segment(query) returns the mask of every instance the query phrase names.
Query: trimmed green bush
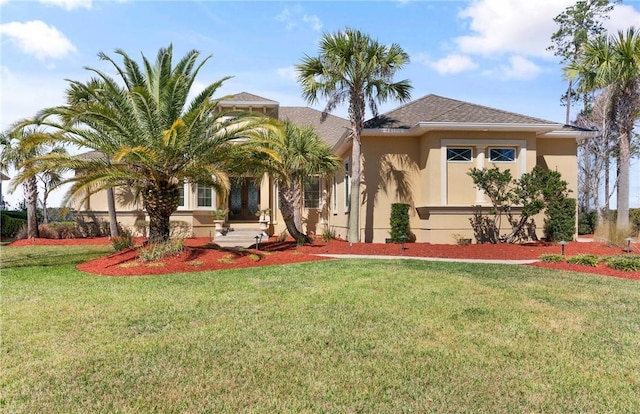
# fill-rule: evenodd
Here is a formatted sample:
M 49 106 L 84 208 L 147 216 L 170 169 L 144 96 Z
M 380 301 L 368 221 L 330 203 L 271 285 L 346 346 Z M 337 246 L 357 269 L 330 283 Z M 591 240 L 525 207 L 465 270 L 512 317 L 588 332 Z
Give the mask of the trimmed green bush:
M 580 235 L 589 234 L 593 234 L 595 230 L 597 223 L 597 215 L 595 211 L 590 211 L 588 212 L 579 212 L 578 217 L 578 234 Z
M 609 257 L 604 260 L 609 267 L 613 269 L 627 271 L 640 271 L 640 255 L 618 255 Z
M 557 263 L 562 262 L 564 261 L 565 257 L 559 254 L 543 254 L 539 256 L 539 260 L 543 262 Z
M 410 205 L 405 203 L 392 203 L 391 208 L 390 226 L 391 228 L 391 238 L 394 243 L 400 243 L 408 240 L 410 236 L 409 217 L 409 213 Z
M 557 196 L 548 200 L 546 211 L 547 216 L 544 221 L 544 229 L 545 237 L 550 241 L 573 240 L 575 231 L 575 223 L 576 200 L 572 198 L 568 198 L 561 196 Z
M 636 234 L 640 234 L 640 208 L 634 208 L 629 210 L 629 217 L 630 223 L 632 226 L 632 228 Z
M 16 218 L 3 212 L 0 218 L 1 224 L 1 228 L 0 232 L 2 238 L 14 238 L 19 233 L 21 229 L 27 225 L 27 219 Z
M 581 254 L 568 258 L 567 261 L 568 263 L 589 266 L 593 267 L 597 267 L 599 260 L 598 256 L 590 254 Z

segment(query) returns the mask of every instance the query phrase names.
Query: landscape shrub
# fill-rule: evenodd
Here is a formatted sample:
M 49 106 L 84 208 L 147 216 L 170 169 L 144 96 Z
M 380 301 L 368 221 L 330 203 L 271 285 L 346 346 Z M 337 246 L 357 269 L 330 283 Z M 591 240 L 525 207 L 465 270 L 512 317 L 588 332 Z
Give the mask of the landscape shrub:
M 573 240 L 575 231 L 575 214 L 576 200 L 572 198 L 557 198 L 549 201 L 546 211 L 547 216 L 544 221 L 544 229 L 545 237 L 550 241 Z
M 50 224 L 39 224 L 38 227 L 38 233 L 40 238 L 49 239 L 58 239 L 59 237 L 58 233 L 54 227 L 49 225 Z
M 162 243 L 154 244 L 140 250 L 139 255 L 140 260 L 146 262 L 161 259 L 173 255 L 178 255 L 183 251 L 184 247 L 184 239 L 171 239 L 167 241 Z
M 563 239 L 572 241 L 575 228 L 575 200 L 569 198 L 568 183 L 562 179 L 560 173 L 537 166 L 530 172 L 522 174 L 519 179 L 513 179 L 510 170 L 501 170 L 497 167 L 486 169 L 471 168 L 468 173 L 476 187 L 482 190 L 493 206 L 487 216 L 483 216 L 479 209 L 470 220 L 476 239 L 480 243 L 496 243 L 500 242 L 513 243 L 531 238 L 536 240 L 534 216 L 544 210 L 546 216 L 544 229 L 547 237 L 553 241 Z M 511 228 L 509 233 L 501 234 L 502 217 L 506 217 Z M 515 214 L 513 206 L 520 206 L 519 215 Z
M 616 225 L 616 221 L 614 217 L 613 219 L 603 219 L 601 224 L 599 222 L 594 233 L 594 240 L 604 242 L 608 245 L 625 248 L 627 244 L 626 238 L 631 236 L 632 230 L 630 229 L 619 229 Z
M 331 240 L 336 238 L 336 236 L 335 229 L 327 227 L 323 230 L 323 232 L 321 238 L 322 242 L 328 242 Z
M 543 254 L 539 256 L 539 260 L 543 262 L 556 263 L 563 262 L 565 258 L 565 257 L 559 254 Z
M 597 224 L 597 215 L 595 211 L 591 211 L 587 212 L 579 212 L 578 217 L 578 235 L 593 234 Z
M 27 214 L 26 210 L 2 210 L 1 214 L 3 215 L 1 216 L 8 216 L 14 218 L 20 219 L 27 220 Z
M 640 208 L 634 208 L 629 210 L 629 216 L 630 224 L 632 225 L 632 229 L 635 235 L 640 235 Z
M 54 222 L 49 224 L 53 228 L 55 229 L 58 234 L 58 238 L 63 239 L 71 239 L 83 237 L 77 228 L 74 222 Z
M 169 225 L 170 227 L 170 239 L 181 239 L 189 237 L 192 235 L 192 231 L 191 226 L 188 222 L 184 221 L 180 221 L 176 220 L 177 221 L 170 221 Z
M 27 225 L 27 219 L 18 218 L 14 217 L 3 212 L 0 218 L 1 224 L 1 228 L 0 233 L 2 238 L 14 238 L 19 233 L 21 229 Z
M 619 255 L 615 256 L 610 256 L 604 260 L 609 267 L 613 269 L 627 271 L 640 271 L 640 255 Z
M 115 251 L 119 251 L 127 249 L 134 245 L 133 236 L 131 231 L 124 229 L 120 231 L 120 236 L 111 238 L 111 243 Z
M 390 224 L 391 230 L 391 238 L 394 243 L 399 243 L 408 240 L 410 236 L 409 217 L 409 213 L 410 205 L 405 203 L 392 203 L 391 208 Z
M 571 264 L 576 264 L 594 267 L 598 267 L 597 266 L 600 260 L 596 255 L 590 254 L 580 254 L 567 259 L 567 262 Z

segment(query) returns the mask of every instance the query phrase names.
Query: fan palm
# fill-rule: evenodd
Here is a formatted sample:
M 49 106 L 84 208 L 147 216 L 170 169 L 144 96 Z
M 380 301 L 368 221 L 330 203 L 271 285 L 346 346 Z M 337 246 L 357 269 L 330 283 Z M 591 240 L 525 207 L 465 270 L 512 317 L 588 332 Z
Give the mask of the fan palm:
M 577 79 L 579 90 L 590 91 L 607 89 L 609 99 L 607 117 L 614 128 L 618 133 L 618 147 L 619 151 L 618 168 L 617 227 L 623 229 L 629 226 L 629 173 L 631 150 L 631 142 L 635 123 L 640 117 L 640 33 L 632 26 L 625 32 L 620 31 L 615 35 L 609 37 L 601 36 L 587 43 L 577 62 L 566 67 L 565 72 L 570 79 Z
M 173 47 L 158 50 L 156 61 L 152 64 L 143 54 L 141 66 L 120 49 L 115 51 L 122 59 L 121 65 L 102 52 L 98 56 L 112 65 L 118 75 L 118 81 L 98 69 L 86 68 L 95 75 L 87 82 L 70 81 L 66 105 L 43 110 L 37 122 L 62 130 L 61 142 L 101 153 L 100 157 L 76 157 L 52 155 L 39 157 L 38 163 L 75 171 L 75 175 L 67 180 L 71 185 L 67 200 L 80 198 L 99 191 L 121 186 L 129 186 L 138 189 L 149 218 L 149 243 L 166 241 L 170 236 L 169 219 L 178 207 L 179 190 L 183 182 L 199 183 L 213 186 L 221 194 L 229 190 L 229 172 L 237 173 L 251 158 L 249 154 L 253 152 L 251 136 L 271 126 L 272 122 L 263 117 L 237 113 L 230 116 L 218 108 L 218 101 L 211 97 L 228 77 L 209 84 L 190 100 L 190 95 L 197 75 L 210 56 L 199 62 L 199 51 L 191 50 L 173 67 Z
M 390 46 L 382 45 L 367 35 L 357 30 L 348 28 L 334 34 L 324 34 L 320 44 L 320 51 L 317 57 L 305 56 L 300 64 L 295 65 L 303 91 L 303 95 L 311 105 L 321 97 L 329 99 L 325 108 L 325 113 L 331 112 L 340 104 L 348 102 L 348 112 L 350 121 L 352 146 L 352 168 L 349 217 L 349 241 L 354 242 L 359 241 L 359 204 L 361 173 L 360 159 L 361 155 L 361 133 L 364 126 L 365 110 L 368 105 L 374 116 L 377 116 L 377 104 L 382 103 L 391 98 L 402 102 L 410 99 L 411 86 L 408 80 L 392 82 L 395 72 L 409 62 L 409 56 L 400 46 L 394 43 Z

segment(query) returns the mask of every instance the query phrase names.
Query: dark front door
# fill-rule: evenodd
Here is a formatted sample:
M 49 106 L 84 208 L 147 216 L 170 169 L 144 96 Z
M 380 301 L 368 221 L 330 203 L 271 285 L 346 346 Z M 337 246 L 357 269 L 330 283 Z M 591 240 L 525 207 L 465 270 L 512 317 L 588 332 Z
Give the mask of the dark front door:
M 257 221 L 259 218 L 254 214 L 259 210 L 258 206 L 260 198 L 260 191 L 258 185 L 253 179 L 246 178 L 232 180 L 229 201 L 229 219 L 237 221 Z

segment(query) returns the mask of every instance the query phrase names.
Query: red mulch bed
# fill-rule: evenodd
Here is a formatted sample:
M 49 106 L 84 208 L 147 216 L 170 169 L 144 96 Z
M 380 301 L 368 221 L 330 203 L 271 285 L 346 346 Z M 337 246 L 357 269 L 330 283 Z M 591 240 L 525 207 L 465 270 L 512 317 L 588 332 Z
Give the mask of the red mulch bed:
M 327 259 L 316 254 L 326 254 L 385 255 L 448 258 L 485 259 L 507 260 L 538 259 L 541 254 L 559 254 L 562 248 L 556 244 L 540 242 L 515 245 L 503 244 L 496 245 L 486 244 L 475 244 L 463 246 L 422 243 L 406 243 L 404 251 L 400 244 L 349 243 L 341 240 L 333 240 L 328 243 L 317 241 L 310 245 L 298 246 L 291 240 L 280 242 L 273 238 L 266 242 L 260 244 L 260 251 L 235 251 L 216 248 L 208 238 L 193 238 L 185 240 L 186 249 L 179 255 L 148 263 L 143 263 L 137 259 L 137 252 L 132 249 L 116 253 L 78 265 L 79 270 L 102 275 L 129 276 L 226 269 L 304 262 Z M 536 262 L 534 266 L 619 277 L 640 280 L 640 272 L 628 272 L 611 269 L 603 264 L 593 267 L 563 263 L 550 263 Z M 565 246 L 565 253 L 568 257 L 579 254 L 594 254 L 601 256 L 625 254 L 623 249 L 596 242 L 571 242 Z M 74 244 L 109 245 L 109 238 L 89 238 L 87 239 L 52 239 L 18 240 L 9 246 L 42 245 L 59 245 Z M 640 247 L 637 243 L 632 246 L 632 253 L 640 254 Z M 136 243 L 142 243 L 142 239 L 136 239 Z

